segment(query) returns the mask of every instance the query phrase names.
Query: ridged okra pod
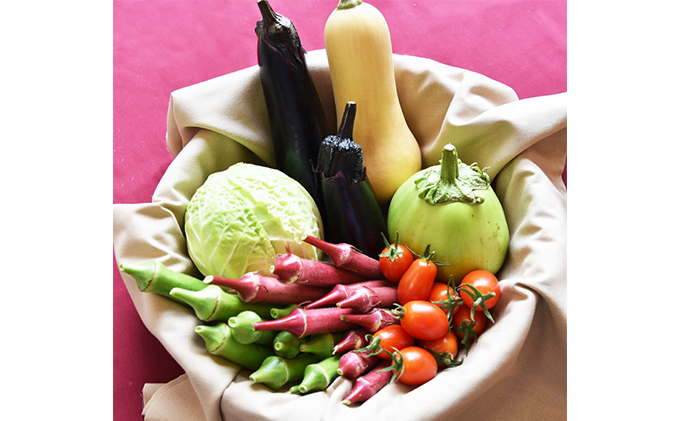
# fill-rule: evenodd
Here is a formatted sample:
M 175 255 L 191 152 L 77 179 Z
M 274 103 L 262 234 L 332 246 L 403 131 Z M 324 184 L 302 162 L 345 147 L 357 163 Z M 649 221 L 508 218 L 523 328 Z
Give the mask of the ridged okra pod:
M 304 394 L 315 391 L 323 391 L 339 376 L 338 371 L 340 356 L 336 355 L 327 358 L 317 363 L 311 364 L 306 367 L 303 378 L 299 385 L 293 387 L 290 391 L 298 392 Z
M 266 358 L 259 369 L 254 372 L 250 375 L 250 381 L 257 383 L 261 383 L 273 389 L 279 389 L 288 382 L 299 381 L 303 378 L 306 367 L 311 364 L 318 362 L 318 359 L 312 354 L 301 354 L 289 359 L 278 356 L 271 356 Z
M 226 321 L 244 311 L 253 311 L 264 319 L 269 319 L 274 305 L 269 303 L 247 303 L 242 300 L 235 294 L 227 292 L 217 285 L 204 284 L 207 286 L 202 290 L 198 291 L 192 291 L 181 288 L 173 288 L 170 292 L 170 296 L 175 299 L 188 305 L 193 308 L 198 318 L 202 321 Z
M 204 282 L 192 276 L 169 269 L 157 260 L 150 260 L 142 263 L 127 264 L 123 263 L 119 264 L 119 269 L 123 272 L 130 275 L 136 280 L 138 289 L 143 292 L 155 293 L 173 299 L 170 295 L 170 291 L 176 287 L 198 292 L 207 286 Z
M 267 357 L 274 355 L 274 350 L 270 347 L 264 346 L 257 344 L 242 344 L 233 338 L 230 327 L 225 323 L 219 323 L 215 326 L 203 325 L 198 326 L 194 329 L 205 341 L 207 351 L 212 354 L 222 357 L 240 366 L 251 370 L 255 370 L 259 368 Z
M 300 346 L 302 342 L 301 338 L 296 337 L 293 333 L 286 331 L 281 331 L 276 334 L 272 344 L 274 351 L 278 356 L 289 359 L 294 357 L 300 353 Z
M 233 336 L 237 341 L 243 344 L 247 344 L 256 343 L 271 346 L 277 333 L 276 331 L 256 331 L 253 326 L 254 323 L 263 321 L 261 317 L 256 313 L 252 311 L 243 311 L 237 315 L 229 318 L 227 322 Z
M 333 355 L 333 351 L 336 344 L 342 340 L 345 336 L 347 332 L 333 332 L 331 333 L 320 333 L 311 335 L 309 341 L 300 345 L 300 352 L 313 354 L 320 359 L 324 359 Z

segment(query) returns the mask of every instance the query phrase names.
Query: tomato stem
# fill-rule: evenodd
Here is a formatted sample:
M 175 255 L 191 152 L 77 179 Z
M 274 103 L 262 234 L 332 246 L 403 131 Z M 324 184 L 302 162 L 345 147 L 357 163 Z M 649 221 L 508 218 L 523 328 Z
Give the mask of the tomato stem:
M 399 234 L 397 230 L 394 244 L 390 244 L 384 233 L 381 232 L 381 234 L 388 252 L 379 255 L 379 257 L 388 257 L 392 263 L 399 255 L 403 254 L 403 251 L 399 250 L 398 245 L 399 247 Z
M 485 304 L 486 300 L 490 299 L 496 296 L 495 292 L 491 292 L 487 294 L 482 294 L 477 288 L 472 285 L 467 283 L 464 283 L 459 286 L 459 295 L 461 290 L 469 295 L 473 301 L 473 304 L 471 308 L 471 318 L 475 319 L 474 318 L 474 313 L 479 305 L 488 319 L 495 323 L 493 318 L 487 308 Z

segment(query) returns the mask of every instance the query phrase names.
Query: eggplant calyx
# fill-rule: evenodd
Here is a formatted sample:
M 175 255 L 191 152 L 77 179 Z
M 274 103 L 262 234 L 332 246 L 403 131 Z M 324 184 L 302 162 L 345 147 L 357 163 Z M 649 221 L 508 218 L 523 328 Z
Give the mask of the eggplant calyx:
M 325 138 L 320 145 L 317 163 L 317 171 L 323 174 L 324 179 L 331 182 L 341 174 L 351 183 L 356 184 L 362 182 L 366 177 L 366 169 L 363 165 L 363 152 L 361 146 L 354 142 L 352 138 L 354 122 L 356 113 L 356 103 L 349 101 L 346 106 L 341 124 L 337 135 L 330 135 Z
M 419 197 L 432 205 L 460 202 L 476 205 L 483 203 L 484 198 L 474 195 L 474 190 L 483 190 L 489 187 L 491 178 L 475 163 L 469 165 L 464 163 L 459 159 L 455 146 L 449 143 L 443 147 L 440 165 L 431 167 L 423 171 L 419 177 L 414 180 Z
M 267 0 L 258 0 L 258 6 L 262 15 L 262 19 L 257 22 L 255 30 L 257 36 L 276 50 L 280 52 L 287 61 L 292 62 L 294 59 L 299 62 L 303 60 L 302 56 L 305 52 L 302 46 L 295 26 L 290 19 L 275 12 L 272 8 Z

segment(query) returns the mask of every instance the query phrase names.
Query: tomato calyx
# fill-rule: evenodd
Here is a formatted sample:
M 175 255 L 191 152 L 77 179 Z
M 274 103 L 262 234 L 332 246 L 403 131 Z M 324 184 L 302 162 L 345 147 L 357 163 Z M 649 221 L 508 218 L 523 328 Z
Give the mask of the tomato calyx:
M 427 347 L 423 349 L 425 349 L 433 355 L 438 364 L 438 365 L 442 365 L 446 367 L 446 368 L 450 368 L 460 366 L 463 362 L 463 358 L 458 361 L 452 353 L 447 351 L 442 353 L 439 353 Z
M 458 293 L 461 294 L 461 291 L 469 295 L 473 301 L 473 304 L 471 308 L 471 318 L 474 318 L 474 313 L 479 305 L 488 319 L 495 323 L 493 318 L 487 308 L 485 302 L 490 299 L 495 297 L 497 295 L 493 292 L 489 292 L 488 294 L 482 294 L 481 291 L 472 285 L 467 283 L 462 283 L 458 288 Z
M 396 236 L 394 244 L 390 244 L 388 239 L 385 237 L 384 233 L 381 233 L 383 239 L 386 247 L 387 252 L 379 254 L 379 257 L 384 257 L 389 258 L 390 262 L 394 262 L 396 258 L 404 253 L 404 252 L 399 249 L 399 232 L 396 232 Z
M 468 320 L 466 319 L 461 322 L 460 326 L 451 326 L 452 329 L 463 334 L 463 337 L 461 341 L 461 344 L 465 345 L 466 355 L 468 355 L 471 344 L 470 338 L 472 338 L 475 342 L 478 338 L 477 334 L 474 331 L 474 327 L 478 322 L 475 320 Z
M 393 375 L 390 381 L 392 383 L 399 380 L 404 371 L 404 363 L 403 354 L 398 350 L 393 348 L 395 352 L 392 352 L 385 350 L 392 358 L 393 364 L 377 372 L 381 372 L 394 371 Z
M 452 323 L 453 314 L 455 309 L 459 306 L 463 305 L 464 303 L 460 295 L 452 295 L 449 288 L 447 290 L 447 298 L 444 300 L 436 301 L 432 301 L 433 304 L 437 305 L 445 311 L 450 324 Z M 450 288 L 453 284 L 453 277 L 450 277 L 447 284 Z
M 365 352 L 369 352 L 366 357 L 370 356 L 374 356 L 379 354 L 383 351 L 387 352 L 389 355 L 389 351 L 384 350 L 381 344 L 381 337 L 375 337 L 369 333 L 365 338 L 369 343 L 363 348 L 356 350 L 361 353 Z

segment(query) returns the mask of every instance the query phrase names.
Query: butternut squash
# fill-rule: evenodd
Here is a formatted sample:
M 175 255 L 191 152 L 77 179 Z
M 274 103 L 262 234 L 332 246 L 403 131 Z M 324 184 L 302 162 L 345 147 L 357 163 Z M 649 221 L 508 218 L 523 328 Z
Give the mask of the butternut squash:
M 373 6 L 360 0 L 341 0 L 336 8 L 330 15 L 324 28 L 324 40 L 328 59 L 338 124 L 342 121 L 345 105 L 352 101 L 357 104 L 353 135 L 354 141 L 361 146 L 368 179 L 380 204 L 386 204 L 403 182 L 423 167 L 419 144 L 408 127 L 398 99 L 393 61 L 391 38 L 388 25 L 382 13 Z

